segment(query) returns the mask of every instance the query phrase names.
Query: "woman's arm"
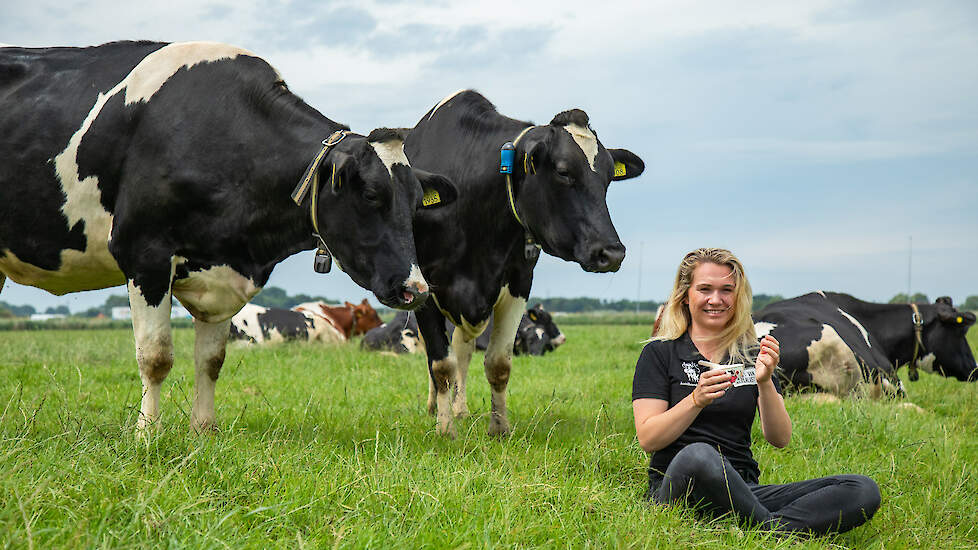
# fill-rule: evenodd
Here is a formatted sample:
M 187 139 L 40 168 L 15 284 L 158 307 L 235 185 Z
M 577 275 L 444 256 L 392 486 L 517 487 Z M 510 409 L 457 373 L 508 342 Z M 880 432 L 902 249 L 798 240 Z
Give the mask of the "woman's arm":
M 700 377 L 698 384 L 692 393 L 669 409 L 667 400 L 646 398 L 633 400 L 633 411 L 637 436 L 640 445 L 647 453 L 663 449 L 677 439 L 690 425 L 702 409 L 724 394 L 726 389 L 731 386 L 730 375 L 720 369 L 704 372 Z
M 777 391 L 772 380 L 773 372 L 779 361 L 779 344 L 773 336 L 767 335 L 761 340 L 761 348 L 755 366 L 758 389 L 758 406 L 760 414 L 762 432 L 766 440 L 775 447 L 781 448 L 787 446 L 791 440 L 792 424 L 790 418 L 786 410 L 783 398 Z

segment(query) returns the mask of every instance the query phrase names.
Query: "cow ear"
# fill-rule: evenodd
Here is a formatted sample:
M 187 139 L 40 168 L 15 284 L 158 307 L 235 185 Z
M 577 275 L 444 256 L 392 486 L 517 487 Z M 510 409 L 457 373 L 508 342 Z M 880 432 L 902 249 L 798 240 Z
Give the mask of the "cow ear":
M 416 168 L 411 168 L 421 184 L 423 190 L 423 194 L 419 208 L 426 209 L 437 208 L 450 204 L 456 200 L 458 195 L 458 190 L 454 183 L 448 178 L 439 174 L 435 174 Z
M 364 298 L 361 303 L 361 305 L 369 305 L 368 299 Z
M 641 158 L 626 149 L 608 149 L 614 161 L 614 174 L 612 180 L 616 181 L 634 178 L 640 176 L 644 171 L 645 165 Z
M 351 308 L 355 308 L 354 304 L 348 301 L 345 301 L 344 304 L 346 307 Z
M 944 304 L 948 306 L 953 307 L 953 301 L 950 297 L 946 296 L 941 296 L 943 297 L 940 297 L 935 300 L 935 304 Z
M 355 167 L 355 159 L 350 155 L 339 151 L 335 151 L 324 160 L 324 165 L 320 171 L 320 178 L 326 178 L 333 193 L 337 194 L 341 191 L 352 175 Z
M 535 309 L 531 309 L 528 311 L 528 315 L 529 319 L 535 323 L 538 321 L 538 317 L 537 313 Z

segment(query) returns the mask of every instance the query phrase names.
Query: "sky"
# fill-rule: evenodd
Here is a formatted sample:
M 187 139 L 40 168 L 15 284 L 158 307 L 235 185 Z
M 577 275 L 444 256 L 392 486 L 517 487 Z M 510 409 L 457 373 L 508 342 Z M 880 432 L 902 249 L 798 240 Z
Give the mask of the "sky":
M 755 293 L 795 296 L 818 289 L 846 292 L 868 301 L 885 301 L 906 290 L 961 300 L 978 291 L 978 3 L 971 1 L 647 1 L 643 2 L 513 1 L 476 2 L 369 0 L 323 2 L 176 0 L 155 3 L 61 0 L 0 3 L 0 43 L 24 46 L 84 46 L 125 39 L 222 41 L 249 49 L 275 65 L 294 92 L 331 118 L 365 134 L 375 127 L 409 127 L 442 98 L 463 87 L 479 90 L 506 116 L 544 124 L 564 109 L 584 108 L 605 147 L 627 148 L 642 157 L 647 167 L 641 178 L 612 183 L 607 196 L 610 213 L 628 253 L 619 272 L 611 274 L 587 274 L 578 265 L 543 255 L 535 271 L 533 296 L 587 296 L 607 299 L 662 300 L 669 293 L 681 256 L 702 245 L 730 248 L 743 262 Z M 288 291 L 348 300 L 375 299 L 338 270 L 322 276 L 312 272 L 312 252 L 304 252 L 279 264 L 268 283 Z M 108 294 L 124 294 L 124 287 L 58 297 L 8 281 L 0 300 L 43 308 L 66 304 L 73 312 L 101 304 Z

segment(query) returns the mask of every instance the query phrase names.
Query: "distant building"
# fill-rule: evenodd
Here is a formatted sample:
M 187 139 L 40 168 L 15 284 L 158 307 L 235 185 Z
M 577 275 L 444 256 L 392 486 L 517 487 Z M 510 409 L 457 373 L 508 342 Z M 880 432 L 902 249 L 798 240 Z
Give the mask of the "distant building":
M 66 317 L 66 315 L 62 314 L 35 313 L 30 315 L 30 321 L 46 321 L 54 319 L 62 319 Z
M 126 320 L 131 319 L 131 311 L 129 307 L 123 307 L 113 307 L 111 313 L 112 319 L 117 320 Z M 178 319 L 191 318 L 190 313 L 185 308 L 178 304 L 174 304 L 171 309 L 171 319 Z

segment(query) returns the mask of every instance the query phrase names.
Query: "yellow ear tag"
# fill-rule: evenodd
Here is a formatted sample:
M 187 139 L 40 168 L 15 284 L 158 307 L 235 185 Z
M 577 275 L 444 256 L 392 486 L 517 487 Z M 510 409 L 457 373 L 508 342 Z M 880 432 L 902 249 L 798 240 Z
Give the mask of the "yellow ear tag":
M 959 315 L 956 319 L 957 323 L 960 324 L 963 322 L 963 318 L 960 316 Z
M 426 207 L 429 206 L 440 203 L 441 201 L 440 196 L 437 190 L 431 188 L 425 191 L 422 201 L 422 205 Z
M 615 162 L 614 167 L 614 177 L 622 177 L 626 176 L 626 167 L 623 163 L 619 162 Z

